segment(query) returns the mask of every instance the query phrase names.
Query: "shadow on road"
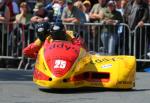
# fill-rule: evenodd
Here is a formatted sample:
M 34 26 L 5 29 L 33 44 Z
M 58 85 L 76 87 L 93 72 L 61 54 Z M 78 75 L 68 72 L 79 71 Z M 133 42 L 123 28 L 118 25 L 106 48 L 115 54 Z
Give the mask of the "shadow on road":
M 32 81 L 32 71 L 17 70 L 16 70 L 0 70 L 0 81 Z
M 127 90 L 121 89 L 113 89 L 99 88 L 93 88 L 85 87 L 87 88 L 82 88 L 68 89 L 51 89 L 39 88 L 40 91 L 48 93 L 62 94 L 66 94 L 79 93 L 89 93 L 104 92 L 137 92 L 146 91 L 150 91 L 150 89 L 125 89 Z

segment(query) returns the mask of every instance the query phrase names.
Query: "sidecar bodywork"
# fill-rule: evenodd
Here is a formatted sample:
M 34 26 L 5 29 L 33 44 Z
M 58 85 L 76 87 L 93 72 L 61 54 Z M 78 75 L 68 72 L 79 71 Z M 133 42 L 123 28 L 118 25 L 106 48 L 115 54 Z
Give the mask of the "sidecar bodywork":
M 134 87 L 135 83 L 136 62 L 136 60 L 134 56 L 104 56 L 97 54 L 84 53 L 86 52 L 81 47 L 79 56 L 73 64 L 65 73 L 56 71 L 55 73 L 61 74 L 61 76 L 59 75 L 55 75 L 50 68 L 47 63 L 44 56 L 44 48 L 41 48 L 38 55 L 36 62 L 33 76 L 33 80 L 37 85 L 48 88 L 70 88 L 89 87 L 109 88 L 126 89 L 131 89 Z M 59 62 L 63 63 L 61 60 Z

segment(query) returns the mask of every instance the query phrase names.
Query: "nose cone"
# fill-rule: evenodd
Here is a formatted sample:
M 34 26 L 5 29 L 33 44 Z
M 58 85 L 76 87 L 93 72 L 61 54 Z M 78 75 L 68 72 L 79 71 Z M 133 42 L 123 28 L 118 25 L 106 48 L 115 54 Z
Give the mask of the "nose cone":
M 80 50 L 79 46 L 76 46 L 69 42 L 57 41 L 55 41 L 45 47 L 44 56 L 46 62 L 50 70 L 53 74 L 54 76 L 59 77 L 64 76 L 71 68 L 74 63 L 78 57 Z
M 61 59 L 54 59 L 48 62 L 50 70 L 54 76 L 59 77 L 61 77 L 65 75 L 70 69 L 73 64 L 73 62 Z

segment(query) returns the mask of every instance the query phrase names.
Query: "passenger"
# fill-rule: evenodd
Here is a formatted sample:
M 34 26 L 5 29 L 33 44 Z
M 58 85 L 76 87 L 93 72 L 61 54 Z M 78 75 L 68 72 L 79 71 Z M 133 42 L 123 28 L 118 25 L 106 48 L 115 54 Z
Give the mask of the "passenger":
M 55 42 L 55 40 L 68 41 L 72 41 L 70 42 L 76 46 L 80 46 L 84 47 L 84 45 L 82 44 L 84 44 L 82 39 L 76 34 L 74 38 L 74 35 L 70 35 L 72 34 L 72 31 L 66 31 L 63 24 L 61 23 L 57 23 L 53 26 L 52 27 L 49 23 L 45 22 L 43 23 L 41 23 L 37 24 L 36 30 L 38 38 L 37 40 L 30 44 L 25 48 L 24 49 L 23 51 L 24 55 L 29 57 L 32 58 L 36 59 L 38 52 L 43 45 L 43 44 L 46 45 L 48 44 L 49 46 L 51 42 Z

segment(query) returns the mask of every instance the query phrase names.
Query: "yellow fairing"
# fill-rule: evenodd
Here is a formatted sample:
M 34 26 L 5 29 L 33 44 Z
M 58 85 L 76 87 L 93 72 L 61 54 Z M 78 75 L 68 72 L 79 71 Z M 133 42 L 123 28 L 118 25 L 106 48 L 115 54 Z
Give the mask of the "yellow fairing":
M 35 66 L 35 70 L 33 71 L 38 71 L 36 75 L 33 76 L 33 80 L 37 85 L 48 88 L 69 88 L 88 87 L 92 87 L 109 88 L 128 89 L 130 89 L 134 87 L 135 83 L 136 62 L 136 60 L 134 56 L 102 56 L 98 54 L 92 54 L 88 53 L 83 49 L 81 47 L 80 52 L 80 53 L 77 59 L 74 64 L 70 69 L 64 76 L 60 77 L 55 77 L 50 70 L 50 69 L 47 64 L 44 57 L 44 48 L 41 48 L 38 55 Z M 39 77 L 42 75 L 40 73 L 44 74 L 44 75 L 50 79 L 46 80 L 43 80 L 36 78 Z M 73 36 L 71 31 L 67 31 L 68 36 L 68 40 L 69 40 L 74 37 Z
M 109 88 L 128 89 L 130 89 L 134 87 L 135 80 L 136 60 L 134 56 L 102 56 L 97 54 L 93 55 L 85 52 L 84 48 L 80 50 L 80 54 L 78 58 L 68 73 L 61 77 L 56 77 L 52 74 L 45 61 L 43 54 L 44 49 L 42 48 L 39 52 L 35 67 L 36 69 L 44 74 L 50 78 L 49 80 L 40 80 L 34 77 L 33 78 L 34 82 L 39 85 L 48 88 L 69 88 L 88 87 L 92 87 Z

